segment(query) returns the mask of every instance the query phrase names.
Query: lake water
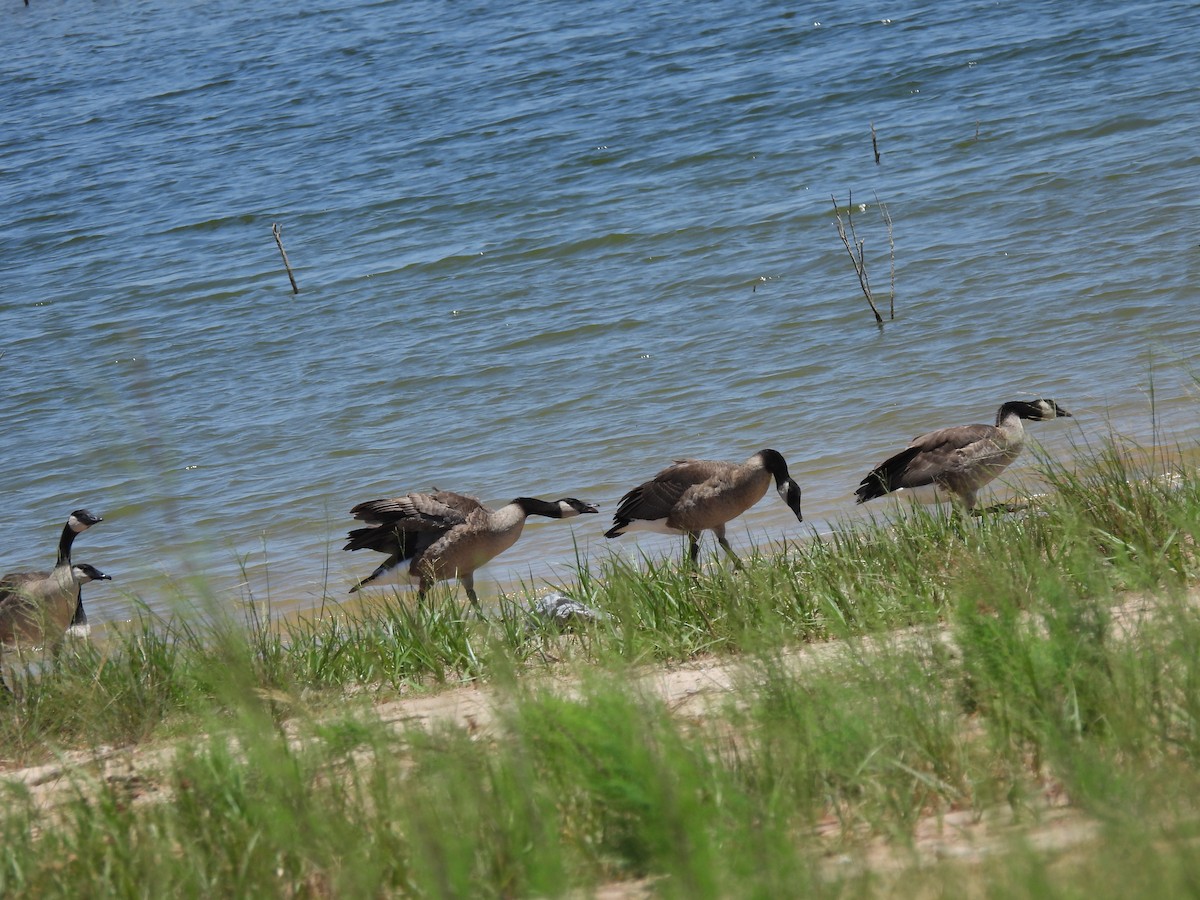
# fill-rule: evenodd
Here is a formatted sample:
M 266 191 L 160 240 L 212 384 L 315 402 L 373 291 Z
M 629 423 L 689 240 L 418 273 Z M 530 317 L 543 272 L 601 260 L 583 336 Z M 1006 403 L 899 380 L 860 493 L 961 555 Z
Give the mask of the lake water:
M 969 2 L 676 4 L 661 0 L 513 3 L 342 0 L 295 7 L 257 0 L 205 3 L 8 1 L 0 12 L 0 414 L 4 417 L 0 570 L 49 566 L 66 513 L 83 504 L 107 519 L 78 540 L 74 556 L 114 574 L 114 583 L 84 589 L 94 621 L 125 617 L 132 597 L 166 610 L 188 578 L 201 575 L 222 599 L 249 595 L 300 608 L 339 598 L 382 557 L 340 550 L 355 502 L 438 486 L 501 503 L 519 494 L 600 502 L 603 513 L 566 523 L 532 520 L 521 542 L 478 576 L 484 594 L 501 582 L 569 576 L 576 554 L 678 552 L 678 541 L 647 535 L 602 539 L 621 494 L 680 455 L 742 460 L 764 446 L 781 450 L 805 491 L 802 526 L 772 493 L 730 532 L 737 544 L 801 537 L 866 514 L 852 503 L 858 479 L 917 432 L 991 418 L 1005 399 L 1054 397 L 1076 417 L 1030 428 L 1056 458 L 1115 432 L 1142 442 L 1196 442 L 1200 271 L 1199 6 L 1182 2 Z M 851 207 L 873 287 L 886 306 L 891 271 L 882 203 L 892 218 L 896 319 L 876 328 L 835 227 L 831 196 Z M 271 229 L 277 222 L 301 292 L 293 296 Z

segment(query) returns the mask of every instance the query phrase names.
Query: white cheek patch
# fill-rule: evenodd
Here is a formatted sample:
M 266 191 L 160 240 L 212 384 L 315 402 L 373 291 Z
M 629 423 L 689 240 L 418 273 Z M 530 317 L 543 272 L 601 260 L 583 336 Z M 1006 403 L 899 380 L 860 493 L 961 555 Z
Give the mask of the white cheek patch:
M 86 530 L 90 526 L 72 514 L 68 520 L 69 526 L 74 533 L 78 534 Z

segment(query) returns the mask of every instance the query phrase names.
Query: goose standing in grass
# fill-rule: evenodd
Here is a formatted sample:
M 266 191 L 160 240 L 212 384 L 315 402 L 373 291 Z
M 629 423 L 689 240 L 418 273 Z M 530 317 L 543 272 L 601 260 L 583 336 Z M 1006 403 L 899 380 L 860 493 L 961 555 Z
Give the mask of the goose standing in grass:
M 739 568 L 742 563 L 726 539 L 726 524 L 749 509 L 762 498 L 773 480 L 777 491 L 799 521 L 803 521 L 800 504 L 801 488 L 790 476 L 785 458 L 775 450 L 763 449 L 742 463 L 689 459 L 679 460 L 623 496 L 614 517 L 614 526 L 604 534 L 606 538 L 614 538 L 631 530 L 687 535 L 690 542 L 689 559 L 694 565 L 698 560 L 700 532 L 712 530 L 721 546 Z
M 906 449 L 886 460 L 863 478 L 855 493 L 859 504 L 895 491 L 931 488 L 934 494 L 917 495 L 919 500 L 936 501 L 940 492 L 947 493 L 968 512 L 974 509 L 978 491 L 1001 474 L 1018 456 L 1024 444 L 1026 434 L 1021 420 L 1044 421 L 1072 415 L 1052 400 L 1041 399 L 1032 401 L 1010 401 L 999 407 L 995 425 L 976 424 L 945 428 L 915 437 Z
M 481 609 L 472 578 L 476 570 L 513 545 L 520 536 L 527 516 L 536 515 L 561 519 L 599 511 L 596 506 L 571 498 L 549 501 L 521 496 L 493 511 L 472 497 L 448 491 L 434 491 L 430 493 L 412 493 L 397 498 L 368 501 L 351 508 L 350 515 L 369 524 L 350 532 L 344 550 L 369 549 L 388 554 L 388 559 L 366 578 L 350 589 L 352 593 L 389 576 L 419 585 L 419 598 L 423 598 L 436 581 L 458 578 L 476 610 Z
M 71 559 L 70 555 L 72 546 L 76 536 L 96 524 L 103 521 L 102 517 L 94 515 L 87 510 L 81 508 L 72 512 L 64 526 L 60 537 L 56 567 L 70 564 Z M 88 622 L 80 590 L 77 594 L 75 610 L 69 628 L 86 628 Z
M 0 580 L 0 644 L 13 645 L 58 647 L 78 607 L 81 586 L 92 581 L 112 579 L 88 563 L 73 564 L 68 561 L 59 564 L 50 572 L 19 572 L 6 574 Z M 0 676 L 0 688 L 7 692 L 7 687 Z

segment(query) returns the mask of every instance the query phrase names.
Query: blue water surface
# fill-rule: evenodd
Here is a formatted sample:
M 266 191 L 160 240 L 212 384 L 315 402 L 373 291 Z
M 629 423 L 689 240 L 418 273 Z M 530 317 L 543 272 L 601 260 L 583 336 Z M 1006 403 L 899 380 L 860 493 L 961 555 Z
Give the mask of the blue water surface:
M 785 453 L 805 491 L 803 526 L 771 495 L 735 529 L 738 544 L 800 538 L 858 515 L 851 492 L 868 469 L 924 429 L 990 419 L 1005 399 L 1053 396 L 1076 418 L 1036 427 L 1047 453 L 1065 459 L 1113 431 L 1143 443 L 1196 441 L 1199 150 L 1196 144 L 1200 9 L 1189 3 L 785 3 L 543 2 L 528 4 L 342 1 L 293 9 L 260 0 L 196 4 L 33 1 L 0 9 L 0 414 L 4 421 L 0 569 L 48 567 L 65 514 L 83 504 L 107 517 L 75 550 L 117 579 L 86 590 L 94 619 L 122 619 L 135 599 L 168 611 L 195 575 L 224 603 L 250 595 L 304 608 L 337 599 L 380 560 L 340 551 L 353 503 L 437 485 L 501 503 L 517 495 L 576 496 L 602 504 L 601 516 L 530 526 L 520 544 L 487 569 L 492 584 L 569 578 L 578 553 L 678 552 L 669 538 L 601 538 L 620 494 L 680 455 L 740 459 L 767 445 Z M 896 319 L 876 328 L 835 225 L 835 203 L 863 243 L 869 279 L 887 318 L 892 279 Z M 276 222 L 301 291 L 293 296 L 271 229 Z

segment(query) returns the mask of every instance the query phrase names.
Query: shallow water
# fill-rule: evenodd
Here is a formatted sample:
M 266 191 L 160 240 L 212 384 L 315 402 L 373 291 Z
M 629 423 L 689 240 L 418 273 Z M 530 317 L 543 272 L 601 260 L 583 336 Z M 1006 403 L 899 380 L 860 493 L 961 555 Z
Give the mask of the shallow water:
M 281 13 L 277 3 L 33 3 L 0 10 L 0 75 L 10 95 L 0 114 L 0 410 L 5 422 L 0 568 L 48 567 L 65 514 L 84 504 L 107 519 L 79 540 L 75 556 L 114 574 L 114 583 L 85 589 L 94 620 L 124 617 L 132 596 L 162 610 L 179 594 L 169 583 L 200 576 L 223 598 L 249 594 L 303 607 L 343 593 L 381 560 L 340 551 L 354 502 L 438 485 L 500 503 L 520 494 L 599 501 L 601 516 L 529 525 L 521 542 L 480 574 L 479 583 L 568 574 L 580 554 L 676 552 L 668 537 L 601 538 L 622 493 L 680 455 L 740 459 L 767 445 L 784 452 L 805 492 L 803 526 L 770 494 L 731 534 L 738 544 L 801 536 L 864 513 L 851 502 L 858 479 L 917 432 L 991 418 L 1005 399 L 1055 397 L 1076 417 L 1030 429 L 1057 458 L 1115 431 L 1144 443 L 1197 440 L 1197 149 L 1193 73 L 1200 70 L 1200 9 L 1185 3 L 819 5 L 801 14 L 782 4 L 544 3 L 529 5 L 345 2 Z M 891 273 L 882 202 L 893 220 L 896 319 L 876 328 L 834 225 L 831 197 L 852 208 L 874 290 L 886 297 Z M 301 292 L 293 297 L 270 228 L 278 222 Z

